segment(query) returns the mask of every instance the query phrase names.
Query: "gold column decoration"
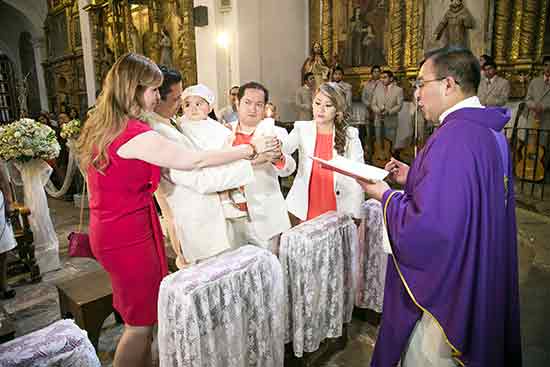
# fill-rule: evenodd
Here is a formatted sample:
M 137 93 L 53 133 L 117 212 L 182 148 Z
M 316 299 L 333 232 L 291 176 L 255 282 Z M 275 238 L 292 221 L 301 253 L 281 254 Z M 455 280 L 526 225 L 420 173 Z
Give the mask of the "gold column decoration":
M 321 5 L 322 5 L 321 14 L 321 37 L 320 41 L 324 52 L 324 55 L 327 60 L 331 60 L 331 56 L 333 52 L 332 47 L 332 0 L 322 0 Z
M 512 38 L 511 46 L 510 55 L 508 59 L 509 62 L 517 60 L 519 57 L 520 44 L 520 40 L 522 29 L 521 25 L 523 16 L 523 6 L 524 0 L 515 0 L 514 4 L 513 13 L 513 22 L 512 35 L 511 40 Z
M 496 62 L 500 64 L 505 63 L 507 54 L 509 35 L 509 31 L 511 16 L 510 1 L 498 1 L 496 4 L 494 32 L 494 45 L 493 50 Z
M 525 63 L 529 63 L 533 62 L 534 50 L 535 45 L 534 38 L 537 31 L 536 27 L 538 0 L 524 0 L 519 43 L 519 62 Z
M 412 32 L 412 63 L 411 67 L 417 68 L 419 64 L 423 57 L 422 48 L 424 37 L 423 31 L 424 27 L 423 20 L 423 0 L 415 1 L 414 13 L 413 11 Z
M 541 60 L 543 53 L 546 24 L 547 12 L 549 0 L 541 0 L 539 6 L 538 16 L 539 20 L 539 26 L 537 32 L 536 45 L 535 49 L 535 53 L 533 62 L 537 62 Z
M 310 51 L 311 45 L 315 40 L 320 40 L 321 35 L 320 18 L 321 20 L 320 13 L 320 8 L 321 4 L 319 0 L 309 0 L 309 29 L 310 33 L 309 37 L 310 39 L 310 43 L 308 46 L 308 56 Z
M 412 24 L 414 24 L 413 15 L 413 4 L 412 0 L 405 0 L 405 18 L 409 24 L 405 28 L 405 50 L 403 63 L 405 67 L 410 67 L 413 62 L 413 44 L 412 46 L 413 38 L 413 29 Z
M 395 69 L 403 65 L 403 56 L 404 52 L 403 47 L 404 42 L 403 7 L 404 7 L 403 0 L 390 0 L 390 10 L 389 14 L 391 14 L 390 23 L 390 28 L 391 32 L 390 39 L 391 52 L 388 57 L 388 63 L 391 68 Z

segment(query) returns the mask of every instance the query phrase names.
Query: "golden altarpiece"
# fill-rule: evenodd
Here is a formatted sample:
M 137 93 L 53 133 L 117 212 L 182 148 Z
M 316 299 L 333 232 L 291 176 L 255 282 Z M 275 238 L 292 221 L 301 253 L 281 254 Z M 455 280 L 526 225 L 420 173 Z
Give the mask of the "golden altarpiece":
M 103 78 L 117 57 L 130 50 L 148 56 L 156 62 L 167 64 L 183 72 L 185 85 L 196 83 L 197 76 L 193 18 L 193 0 L 93 0 L 84 9 L 90 17 L 93 62 L 96 90 L 100 90 Z M 87 105 L 86 86 L 83 63 L 83 56 L 79 17 L 78 0 L 48 0 L 48 14 L 45 25 L 47 44 L 47 60 L 44 64 L 50 111 L 62 112 L 70 106 L 85 112 Z
M 183 72 L 185 85 L 196 83 L 197 74 L 192 0 L 93 0 L 90 5 L 85 8 L 90 15 L 96 83 L 97 88 L 101 88 L 101 82 L 114 60 L 126 52 L 131 51 L 146 55 L 159 64 L 167 64 Z
M 433 37 L 425 32 L 426 21 L 438 23 L 441 19 L 427 19 L 426 10 L 430 4 L 430 0 L 309 0 L 309 23 L 311 44 L 317 42 L 321 44 L 325 59 L 332 65 L 338 63 L 344 66 L 347 80 L 353 85 L 355 95 L 359 95 L 361 84 L 370 78 L 370 65 L 379 64 L 395 72 L 409 99 L 412 94 L 411 79 L 415 78 L 418 72 L 418 66 L 425 51 L 425 37 Z M 485 8 L 488 19 L 486 53 L 493 55 L 502 76 L 511 81 L 511 98 L 521 98 L 525 96 L 530 79 L 540 73 L 542 57 L 550 54 L 550 0 L 483 0 L 482 4 Z M 374 56 L 361 55 L 363 45 L 357 42 L 354 36 L 358 23 L 363 29 L 362 39 L 369 39 L 369 50 L 374 50 Z
M 63 112 L 70 106 L 75 107 L 80 111 L 85 110 L 87 106 L 86 86 L 83 63 L 78 4 L 78 0 L 48 0 L 48 13 L 45 23 L 45 30 L 47 46 L 47 61 L 43 64 L 48 92 L 48 100 L 50 111 Z

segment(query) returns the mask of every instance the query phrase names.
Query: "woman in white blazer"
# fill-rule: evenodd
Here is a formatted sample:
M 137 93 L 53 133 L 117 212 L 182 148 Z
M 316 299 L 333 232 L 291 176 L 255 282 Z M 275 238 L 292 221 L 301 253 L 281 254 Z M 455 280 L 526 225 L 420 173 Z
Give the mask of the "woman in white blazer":
M 318 89 L 313 99 L 313 121 L 297 121 L 288 137 L 283 143 L 283 150 L 285 154 L 292 154 L 297 148 L 299 152 L 298 171 L 286 200 L 289 212 L 302 221 L 309 220 L 328 211 L 333 210 L 350 214 L 355 218 L 360 218 L 360 208 L 364 199 L 364 195 L 359 184 L 352 178 L 322 168 L 309 157 L 314 156 L 325 159 L 330 159 L 340 156 L 363 163 L 364 155 L 357 128 L 347 126 L 348 120 L 346 109 L 346 96 L 339 86 L 334 83 L 324 83 Z

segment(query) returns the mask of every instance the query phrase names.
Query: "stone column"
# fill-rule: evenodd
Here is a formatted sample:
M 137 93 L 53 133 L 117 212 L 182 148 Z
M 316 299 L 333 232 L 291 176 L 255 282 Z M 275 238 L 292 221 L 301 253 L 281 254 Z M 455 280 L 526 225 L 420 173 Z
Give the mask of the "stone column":
M 93 50 L 93 41 L 89 13 L 82 8 L 90 4 L 90 0 L 79 0 L 79 11 L 81 34 L 82 51 L 87 95 L 88 106 L 93 106 L 95 103 L 96 84 Z
M 34 53 L 36 72 L 38 84 L 40 101 L 40 106 L 41 110 L 45 111 L 49 111 L 48 102 L 48 96 L 42 62 L 46 61 L 47 55 L 44 38 L 36 38 L 32 40 L 32 44 Z

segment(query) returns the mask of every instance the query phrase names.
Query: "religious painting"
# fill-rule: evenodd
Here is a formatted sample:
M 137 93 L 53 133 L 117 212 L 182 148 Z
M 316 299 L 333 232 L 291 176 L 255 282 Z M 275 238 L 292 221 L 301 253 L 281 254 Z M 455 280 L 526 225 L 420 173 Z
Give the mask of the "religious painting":
M 341 9 L 336 9 L 335 14 L 340 18 L 334 22 L 336 34 L 340 35 L 337 42 L 337 53 L 344 66 L 353 67 L 363 66 L 382 65 L 387 64 L 385 49 L 385 35 L 387 32 L 386 22 L 388 5 L 388 0 L 349 0 L 341 2 Z

